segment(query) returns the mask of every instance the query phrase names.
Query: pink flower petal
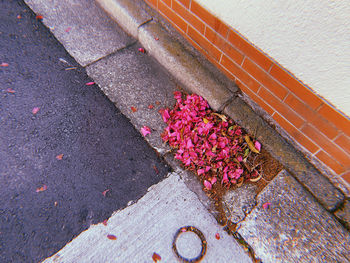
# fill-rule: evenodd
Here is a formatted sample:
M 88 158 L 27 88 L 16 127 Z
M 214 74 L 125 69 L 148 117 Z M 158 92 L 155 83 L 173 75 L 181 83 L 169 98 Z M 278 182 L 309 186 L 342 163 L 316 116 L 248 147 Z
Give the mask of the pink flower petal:
M 198 168 L 197 173 L 199 176 L 205 173 L 204 169 L 199 169 Z
M 211 190 L 212 189 L 212 185 L 209 181 L 205 180 L 204 181 L 204 185 L 206 189 Z
M 110 191 L 110 189 L 106 189 L 106 190 L 102 192 L 102 194 L 105 198 L 107 193 L 108 192 Z
M 14 94 L 15 92 L 16 91 L 10 88 L 8 88 L 7 91 L 9 93 Z
M 268 209 L 271 205 L 271 203 L 269 202 L 267 202 L 262 205 L 262 206 L 264 209 Z
M 37 194 L 38 192 L 42 192 L 47 190 L 47 186 L 45 184 L 41 187 L 36 189 Z
M 142 53 L 145 53 L 145 50 L 143 48 L 139 48 L 138 51 Z
M 90 86 L 95 84 L 95 82 L 89 82 L 84 85 Z
M 168 109 L 165 109 L 161 111 L 161 114 L 164 122 L 167 123 L 167 121 L 168 121 L 170 117 Z
M 8 63 L 2 62 L 0 65 L 2 67 L 8 67 L 10 65 Z
M 145 126 L 141 128 L 141 132 L 144 137 L 151 133 L 151 129 L 149 127 Z
M 33 113 L 34 115 L 37 114 L 40 109 L 39 107 L 34 107 L 32 111 L 32 115 Z
M 109 234 L 108 233 L 107 238 L 111 240 L 116 240 L 117 238 L 115 235 Z
M 65 32 L 69 33 L 68 32 L 72 29 L 71 27 L 67 27 L 65 30 Z
M 217 178 L 216 177 L 212 177 L 211 180 L 210 180 L 212 185 L 216 183 L 217 182 Z
M 261 150 L 261 144 L 257 141 L 255 141 L 254 145 L 256 149 L 260 152 Z

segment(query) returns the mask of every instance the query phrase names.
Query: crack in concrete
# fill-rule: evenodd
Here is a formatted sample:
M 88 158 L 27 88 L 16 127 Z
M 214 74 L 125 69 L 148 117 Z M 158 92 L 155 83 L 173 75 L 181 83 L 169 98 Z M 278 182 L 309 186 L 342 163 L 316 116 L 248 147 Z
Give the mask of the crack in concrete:
M 152 17 L 151 19 L 147 20 L 139 25 L 137 28 L 139 29 L 143 26 L 154 20 Z

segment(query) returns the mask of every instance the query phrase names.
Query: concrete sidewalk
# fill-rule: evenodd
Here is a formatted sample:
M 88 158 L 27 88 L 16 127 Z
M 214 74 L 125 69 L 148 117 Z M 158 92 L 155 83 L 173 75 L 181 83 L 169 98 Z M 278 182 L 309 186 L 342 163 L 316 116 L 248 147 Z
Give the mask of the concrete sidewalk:
M 245 246 L 240 246 L 237 240 L 225 233 L 215 221 L 210 211 L 213 205 L 204 193 L 194 175 L 184 172 L 169 152 L 169 147 L 161 142 L 160 134 L 165 126 L 157 110 L 174 105 L 173 93 L 179 85 L 189 92 L 194 92 L 206 98 L 213 109 L 226 112 L 251 132 L 255 130 L 264 147 L 273 151 L 281 162 L 292 174 L 283 171 L 270 182 L 259 194 L 244 187 L 230 192 L 227 198 L 233 218 L 237 218 L 237 232 L 251 248 L 257 258 L 265 262 L 349 262 L 350 234 L 329 211 L 335 210 L 344 200 L 344 195 L 323 177 L 287 143 L 279 136 L 238 97 L 236 87 L 199 58 L 192 56 L 190 52 L 179 53 L 184 47 L 180 41 L 174 41 L 163 26 L 152 19 L 152 12 L 142 2 L 115 0 L 98 1 L 133 38 L 126 35 L 117 24 L 113 23 L 93 0 L 25 0 L 35 13 L 43 15 L 43 22 L 76 60 L 86 68 L 87 72 L 116 106 L 127 116 L 138 130 L 145 125 L 150 127 L 152 132 L 145 140 L 166 159 L 176 172 L 160 183 L 151 188 L 147 194 L 135 204 L 115 213 L 110 219 L 107 226 L 97 225 L 84 232 L 54 256 L 46 261 L 51 262 L 151 262 L 153 251 L 162 256 L 162 262 L 177 262 L 171 250 L 171 242 L 177 228 L 193 224 L 203 232 L 208 242 L 208 251 L 203 262 L 250 262 Z M 190 249 L 182 251 L 190 257 L 196 254 L 198 246 L 192 238 Z M 107 234 L 115 234 L 118 240 L 108 240 Z M 271 203 L 270 208 L 262 208 L 266 202 Z M 221 240 L 215 239 L 215 233 L 220 233 Z M 146 50 L 146 54 L 138 51 L 141 46 Z M 155 69 L 163 73 L 154 76 Z M 249 203 L 241 203 L 242 196 Z M 130 107 L 135 107 L 137 111 L 132 111 Z M 299 183 L 294 177 L 304 184 Z

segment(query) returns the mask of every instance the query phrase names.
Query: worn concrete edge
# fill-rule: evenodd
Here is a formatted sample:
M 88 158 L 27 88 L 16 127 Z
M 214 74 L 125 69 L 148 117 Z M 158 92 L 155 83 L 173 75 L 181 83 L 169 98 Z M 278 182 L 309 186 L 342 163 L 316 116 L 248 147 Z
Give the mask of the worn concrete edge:
M 144 14 L 141 12 L 150 12 L 143 1 L 133 0 L 133 4 L 129 4 L 127 0 L 97 0 L 103 9 L 124 29 L 128 32 L 133 32 L 133 36 L 137 38 L 147 51 L 152 56 L 163 66 L 188 90 L 203 96 L 214 110 L 221 111 L 232 99 L 237 100 L 237 88 L 228 87 L 216 79 L 213 75 L 207 68 L 203 67 L 193 54 L 179 41 L 171 36 L 166 29 L 166 28 L 156 21 L 159 17 L 151 22 L 150 17 L 155 16 L 152 13 L 137 23 L 129 23 L 126 21 L 138 21 L 133 15 Z M 321 172 L 314 168 L 316 175 L 321 177 L 325 184 L 331 184 L 333 191 L 337 197 L 332 200 L 326 200 L 320 197 L 326 193 L 318 193 L 318 190 L 306 185 L 306 187 L 329 211 L 333 211 L 341 205 L 344 200 L 344 196 Z M 267 125 L 265 120 L 260 118 L 255 111 L 250 110 L 247 118 L 257 119 L 261 119 L 267 129 L 270 129 L 270 133 L 280 141 L 281 145 L 285 145 L 286 141 L 278 132 Z M 293 151 L 296 158 L 313 166 L 302 153 L 289 143 L 287 142 L 288 150 Z M 273 153 L 273 149 L 270 149 L 271 154 L 280 161 L 304 185 L 304 182 L 289 163 L 284 162 L 280 157 Z M 247 123 L 239 123 L 250 132 L 255 132 Z M 267 139 L 263 142 L 268 146 L 270 141 Z M 228 114 L 236 121 L 234 114 Z M 129 17 L 128 19 L 119 19 L 119 17 Z M 240 97 L 242 104 L 246 104 Z

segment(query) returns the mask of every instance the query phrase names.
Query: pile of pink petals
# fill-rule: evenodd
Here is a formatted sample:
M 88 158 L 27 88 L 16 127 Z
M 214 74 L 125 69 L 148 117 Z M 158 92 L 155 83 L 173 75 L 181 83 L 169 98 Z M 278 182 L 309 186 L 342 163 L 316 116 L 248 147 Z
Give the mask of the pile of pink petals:
M 243 130 L 231 120 L 224 116 L 213 112 L 210 108 L 206 100 L 196 94 L 188 95 L 184 101 L 181 92 L 175 92 L 174 96 L 177 102 L 173 110 L 165 109 L 161 111 L 162 116 L 167 125 L 162 135 L 163 140 L 176 150 L 175 158 L 181 161 L 187 169 L 195 172 L 202 179 L 206 189 L 210 190 L 214 184 L 218 182 L 227 188 L 237 183 L 239 178 L 247 176 L 250 177 L 249 173 L 242 162 L 245 155 L 244 146 L 245 144 Z

